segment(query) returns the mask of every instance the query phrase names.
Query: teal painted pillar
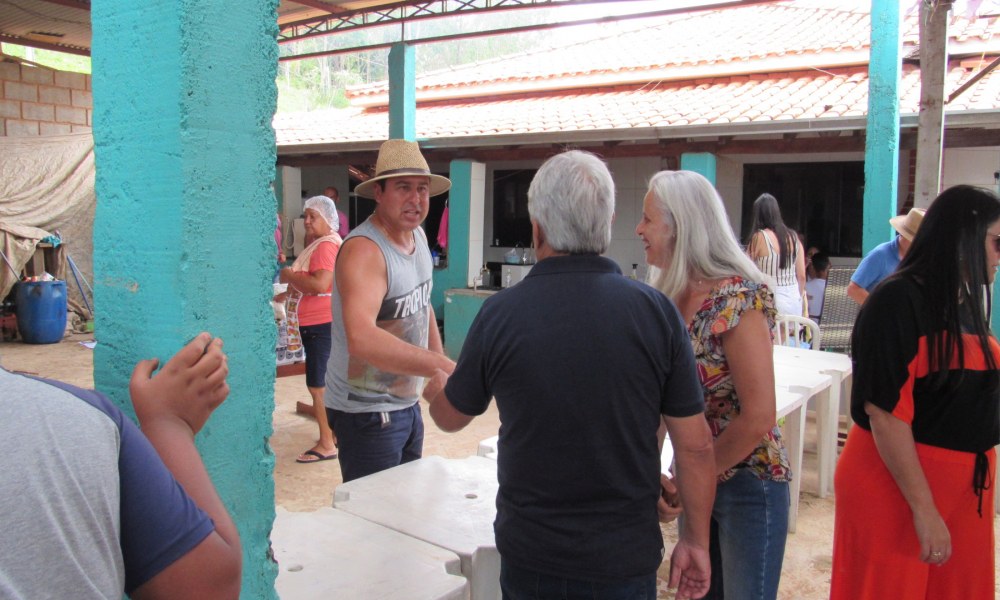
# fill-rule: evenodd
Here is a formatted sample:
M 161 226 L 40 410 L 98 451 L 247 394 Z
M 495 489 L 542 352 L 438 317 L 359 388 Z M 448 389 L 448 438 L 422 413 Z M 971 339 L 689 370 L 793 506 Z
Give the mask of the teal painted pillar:
M 276 166 L 274 175 L 273 186 L 273 190 L 276 202 L 278 214 L 284 212 L 283 186 L 284 187 L 282 170 L 281 166 Z
M 866 255 L 878 245 L 891 239 L 892 231 L 888 221 L 896 215 L 900 132 L 899 121 L 899 99 L 900 95 L 902 38 L 899 0 L 872 0 L 871 27 L 871 55 L 869 67 L 869 91 L 865 163 L 865 186 L 864 195 L 862 252 Z
M 450 163 L 449 177 L 452 183 L 449 193 L 448 258 L 447 268 L 435 269 L 434 274 L 431 301 L 437 317 L 444 318 L 444 291 L 453 288 L 468 288 L 468 274 L 472 265 L 470 265 L 470 220 L 475 178 L 474 169 L 482 164 L 467 160 L 455 160 Z
M 389 138 L 416 141 L 416 129 L 415 125 L 416 113 L 415 86 L 415 47 L 404 43 L 397 43 L 392 46 L 389 53 Z
M 715 155 L 708 153 L 684 153 L 681 157 L 681 170 L 687 170 L 696 172 L 702 175 L 711 182 L 713 186 L 716 184 L 716 171 L 717 163 Z
M 275 174 L 276 147 L 271 122 L 276 106 L 277 0 L 210 0 L 171 2 L 160 0 L 100 0 L 91 7 L 97 205 L 94 232 L 95 297 L 100 343 L 95 352 L 94 371 L 96 387 L 133 415 L 127 391 L 132 367 L 139 360 L 158 356 L 162 364 L 201 330 L 222 338 L 229 358 L 230 394 L 196 439 L 214 483 L 239 528 L 244 552 L 242 598 L 275 598 L 276 565 L 269 555 L 269 535 L 274 517 L 274 458 L 268 444 L 274 407 L 275 327 L 268 303 L 275 265 L 273 242 L 276 202 L 269 188 Z

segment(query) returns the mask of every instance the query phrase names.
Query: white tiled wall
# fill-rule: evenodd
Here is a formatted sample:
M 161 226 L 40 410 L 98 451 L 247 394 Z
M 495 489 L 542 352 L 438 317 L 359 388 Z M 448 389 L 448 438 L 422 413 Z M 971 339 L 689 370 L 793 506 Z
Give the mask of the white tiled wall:
M 993 174 L 1000 170 L 1000 147 L 949 149 L 945 150 L 943 160 L 942 189 L 961 184 L 973 185 L 987 188 L 997 192 L 998 186 Z
M 340 199 L 337 203 L 337 208 L 347 214 L 349 210 L 348 205 L 349 179 L 349 170 L 347 166 L 319 166 L 315 167 L 302 167 L 301 172 L 301 183 L 302 189 L 307 191 L 309 197 L 322 194 L 326 187 L 333 187 L 338 190 Z
M 608 162 L 616 187 L 616 206 L 611 245 L 606 255 L 616 261 L 625 274 L 631 274 L 633 264 L 637 265 L 638 278 L 645 278 L 646 266 L 642 243 L 634 231 L 642 214 L 642 206 L 649 179 L 660 170 L 660 160 L 657 156 L 643 158 L 613 159 Z

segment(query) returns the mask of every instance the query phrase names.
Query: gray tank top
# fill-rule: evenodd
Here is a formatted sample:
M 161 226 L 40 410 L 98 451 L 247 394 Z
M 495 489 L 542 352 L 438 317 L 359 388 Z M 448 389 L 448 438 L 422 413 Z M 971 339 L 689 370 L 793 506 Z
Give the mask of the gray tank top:
M 428 345 L 430 296 L 432 285 L 433 264 L 425 235 L 421 227 L 414 231 L 416 249 L 412 255 L 403 254 L 367 219 L 348 235 L 345 242 L 355 237 L 365 237 L 376 243 L 382 251 L 387 270 L 388 288 L 377 317 L 376 325 L 404 342 L 426 349 Z M 332 323 L 332 346 L 326 377 L 325 406 L 350 413 L 375 412 L 387 412 L 410 407 L 418 400 L 423 378 L 418 376 L 401 375 L 380 370 L 365 361 L 349 355 L 342 311 L 342 301 L 335 278 L 331 295 Z

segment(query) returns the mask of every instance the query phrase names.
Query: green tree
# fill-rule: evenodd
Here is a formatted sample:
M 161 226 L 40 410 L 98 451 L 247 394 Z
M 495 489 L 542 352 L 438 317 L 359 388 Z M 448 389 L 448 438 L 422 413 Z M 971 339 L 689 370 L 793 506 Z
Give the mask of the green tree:
M 91 74 L 91 61 L 90 57 L 28 47 L 6 43 L 1 43 L 0 50 L 7 55 L 25 59 L 58 70 Z

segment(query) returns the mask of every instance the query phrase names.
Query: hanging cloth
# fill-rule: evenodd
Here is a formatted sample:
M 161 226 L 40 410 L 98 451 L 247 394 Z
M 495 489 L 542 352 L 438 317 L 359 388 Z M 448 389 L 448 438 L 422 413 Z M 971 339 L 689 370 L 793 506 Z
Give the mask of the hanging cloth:
M 438 245 L 442 248 L 446 248 L 448 243 L 448 229 L 449 209 L 447 205 L 443 211 L 438 231 L 437 240 Z

